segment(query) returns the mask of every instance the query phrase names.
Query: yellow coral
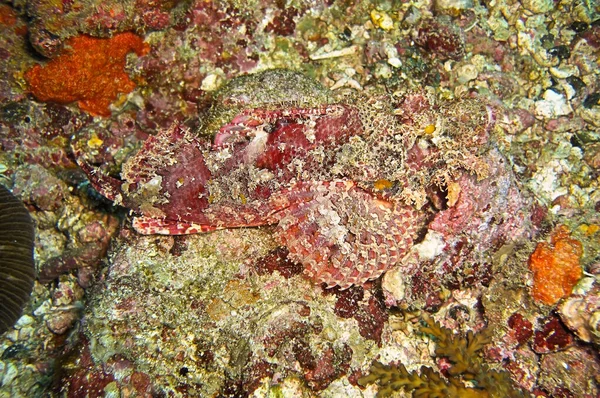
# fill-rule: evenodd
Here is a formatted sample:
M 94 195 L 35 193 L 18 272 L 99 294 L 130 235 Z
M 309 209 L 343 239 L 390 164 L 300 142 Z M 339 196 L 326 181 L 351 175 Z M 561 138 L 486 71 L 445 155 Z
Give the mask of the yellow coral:
M 600 226 L 596 224 L 583 224 L 579 226 L 580 231 L 584 233 L 587 237 L 593 235 L 600 230 Z
M 506 372 L 499 372 L 491 370 L 485 365 L 479 354 L 483 347 L 490 342 L 490 335 L 487 331 L 477 334 L 470 332 L 464 337 L 454 335 L 450 330 L 443 327 L 437 322 L 425 317 L 426 324 L 420 328 L 421 332 L 436 338 L 436 344 L 435 354 L 439 357 L 446 357 L 453 364 L 448 370 L 449 377 L 446 379 L 432 369 L 424 366 L 420 368 L 419 372 L 408 372 L 403 364 L 393 365 L 384 365 L 378 362 L 374 362 L 368 375 L 364 376 L 358 380 L 359 385 L 377 384 L 379 389 L 376 397 L 387 397 L 400 390 L 412 392 L 413 397 L 444 398 L 474 398 L 525 397 L 522 391 L 514 388 L 512 381 Z M 475 387 L 468 387 L 464 381 L 474 382 Z
M 390 181 L 386 179 L 379 179 L 373 183 L 373 186 L 375 190 L 382 190 L 391 188 L 393 185 L 394 184 Z
M 424 129 L 425 134 L 429 135 L 434 133 L 436 129 L 436 126 L 433 124 L 428 124 Z
M 375 10 L 370 11 L 370 18 L 374 25 L 384 30 L 389 30 L 393 29 L 393 21 L 391 17 L 386 13 L 381 11 Z
M 94 133 L 87 143 L 88 147 L 92 149 L 97 149 L 101 147 L 103 143 L 103 140 L 101 139 Z

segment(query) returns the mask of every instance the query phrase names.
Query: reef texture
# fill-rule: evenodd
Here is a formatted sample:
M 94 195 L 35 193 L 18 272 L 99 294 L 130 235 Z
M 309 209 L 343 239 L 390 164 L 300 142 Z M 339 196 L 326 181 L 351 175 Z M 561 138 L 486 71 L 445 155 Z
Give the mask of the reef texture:
M 597 2 L 580 0 L 474 1 L 470 0 L 362 1 L 282 1 L 26 0 L 0 4 L 0 182 L 25 204 L 34 222 L 36 280 L 22 316 L 0 338 L 0 396 L 318 396 L 327 397 L 384 395 L 385 382 L 360 385 L 374 364 L 431 392 L 444 390 L 489 397 L 506 385 L 538 397 L 595 397 L 599 395 L 600 156 L 599 11 Z M 180 232 L 178 224 L 218 230 L 190 235 L 140 235 L 132 226 L 143 232 Z M 456 348 L 466 341 L 463 361 L 441 349 L 442 342 Z M 52 97 L 36 96 L 36 88 L 50 90 L 41 79 L 30 79 L 34 70 L 51 83 Z M 458 372 L 458 363 L 481 365 L 486 372 Z M 500 376 L 497 383 L 479 384 L 481 374 Z M 127 206 L 127 210 L 105 199 L 93 186 Z M 88 43 L 91 54 L 73 49 L 78 42 Z M 191 168 L 192 154 L 205 164 Z M 187 206 L 201 210 L 188 216 Z M 398 396 L 418 395 L 406 389 Z
M 103 391 L 128 389 L 140 394 L 169 392 L 185 396 L 239 396 L 259 388 L 266 393 L 266 380 L 273 378 L 280 380 L 297 377 L 316 391 L 321 391 L 342 375 L 356 369 L 376 351 L 377 343 L 363 334 L 355 319 L 340 319 L 333 310 L 336 297 L 322 294 L 322 290 L 297 274 L 287 278 L 278 272 L 257 275 L 249 259 L 265 257 L 276 247 L 268 232 L 238 229 L 183 237 L 140 237 L 133 234 L 111 256 L 111 268 L 104 276 L 90 304 L 86 324 L 86 343 L 94 360 L 83 374 L 64 376 L 63 392 L 75 394 L 95 388 L 100 380 L 86 376 L 108 372 L 113 380 L 112 386 L 102 387 Z M 119 374 L 111 373 L 110 368 L 116 363 L 122 363 Z M 358 302 L 361 307 L 370 301 L 366 297 Z M 135 379 L 143 376 L 146 381 L 140 385 Z M 174 277 L 181 274 L 188 276 L 181 279 Z M 381 321 L 373 319 L 379 326 Z

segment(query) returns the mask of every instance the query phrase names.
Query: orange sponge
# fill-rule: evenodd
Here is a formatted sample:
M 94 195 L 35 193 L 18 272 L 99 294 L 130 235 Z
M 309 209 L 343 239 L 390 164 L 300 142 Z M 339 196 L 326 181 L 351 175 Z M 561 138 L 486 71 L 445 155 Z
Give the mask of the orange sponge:
M 581 243 L 577 240 L 570 237 L 570 232 L 568 228 L 562 225 L 554 230 L 551 236 L 550 244 L 546 243 L 539 243 L 529 260 L 529 266 L 533 273 L 533 283 L 532 294 L 533 298 L 546 304 L 551 305 L 570 294 L 574 286 L 582 276 L 582 270 L 580 262 L 583 251 Z
M 24 74 L 30 91 L 39 101 L 49 101 L 66 104 L 77 101 L 80 108 L 93 115 L 110 116 L 109 105 L 116 99 L 119 93 L 129 93 L 137 86 L 124 71 L 126 56 L 129 52 L 134 52 L 139 55 L 143 55 L 148 52 L 149 46 L 144 43 L 142 38 L 132 33 L 120 33 L 111 38 L 105 39 L 86 36 L 78 36 L 68 40 L 65 52 L 49 62 L 44 66 L 36 65 Z

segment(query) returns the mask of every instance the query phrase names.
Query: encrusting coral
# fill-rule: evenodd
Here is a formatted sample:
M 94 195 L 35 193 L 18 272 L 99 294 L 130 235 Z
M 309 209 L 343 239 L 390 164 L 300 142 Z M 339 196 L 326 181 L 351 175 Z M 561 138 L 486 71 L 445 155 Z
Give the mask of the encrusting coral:
M 442 357 L 447 358 L 451 365 L 446 371 L 443 377 L 431 368 L 423 366 L 416 372 L 409 372 L 403 364 L 393 365 L 385 365 L 379 362 L 373 362 L 369 374 L 359 379 L 359 384 L 364 385 L 376 383 L 379 389 L 376 397 L 387 397 L 400 390 L 411 392 L 415 398 L 423 397 L 436 398 L 458 397 L 463 398 L 488 397 L 524 397 L 523 392 L 515 388 L 507 372 L 492 370 L 483 361 L 479 353 L 490 340 L 489 328 L 477 334 L 469 331 L 465 337 L 452 334 L 451 330 L 443 327 L 437 322 L 425 316 L 419 329 L 422 333 L 433 336 L 436 341 L 435 354 L 438 358 Z
M 1 2 L 0 16 L 0 180 L 29 208 L 36 226 L 35 262 L 41 274 L 20 320 L 0 337 L 0 396 L 312 396 L 335 397 L 375 396 L 376 383 L 363 391 L 357 382 L 377 359 L 399 374 L 400 362 L 415 381 L 392 395 L 410 397 L 423 382 L 422 395 L 493 395 L 469 374 L 449 374 L 450 359 L 434 355 L 435 339 L 418 331 L 419 324 L 404 323 L 418 311 L 431 313 L 458 338 L 470 330 L 477 334 L 484 319 L 494 331 L 491 344 L 469 353 L 496 370 L 505 370 L 517 385 L 533 396 L 598 397 L 600 314 L 600 257 L 596 225 L 600 225 L 600 89 L 597 62 L 600 45 L 600 9 L 591 1 L 349 1 L 110 0 L 25 0 Z M 106 117 L 92 117 L 73 100 L 67 104 L 36 99 L 23 75 L 37 63 L 40 70 L 72 53 L 71 39 L 79 35 L 105 42 L 123 32 L 134 32 L 152 48 L 144 57 L 129 54 L 123 72 L 139 87 L 105 102 Z M 325 191 L 309 203 L 300 235 L 294 235 L 292 222 L 255 227 L 228 229 L 190 236 L 143 236 L 131 229 L 131 218 L 146 215 L 160 225 L 162 218 L 153 209 L 172 210 L 170 222 L 185 218 L 192 177 L 199 180 L 197 162 L 178 162 L 190 153 L 193 142 L 215 166 L 205 181 L 211 211 L 233 202 L 233 215 L 254 203 L 264 205 L 270 195 L 257 199 L 256 185 L 298 188 L 283 173 L 295 171 L 304 188 L 292 191 L 295 199 L 316 185 Z M 400 246 L 406 256 L 374 261 L 392 267 L 363 284 L 325 289 L 299 260 L 306 245 L 294 245 L 296 236 L 320 248 L 364 248 L 370 241 L 342 239 L 345 226 L 361 226 L 375 238 L 389 231 L 353 221 L 371 221 L 367 211 L 349 213 L 354 204 L 404 204 L 420 214 L 412 244 Z M 541 254 L 544 275 L 554 276 L 553 266 L 564 265 L 557 246 L 578 240 L 584 251 L 571 275 L 583 276 L 572 290 L 557 282 L 558 302 L 548 306 L 535 299 L 530 255 Z M 131 170 L 145 142 L 167 137 L 175 121 L 193 136 L 182 151 L 149 160 L 162 163 L 149 180 Z M 104 175 L 124 178 L 120 195 L 134 201 L 130 218 L 124 208 L 110 206 L 74 164 L 76 149 Z M 336 119 L 338 131 L 359 125 L 351 110 L 373 134 L 348 131 L 350 141 L 338 146 L 320 142 L 317 128 Z M 278 137 L 294 156 L 271 174 L 248 156 L 275 152 Z M 342 178 L 358 184 L 347 195 L 368 200 L 344 201 L 332 181 Z M 278 86 L 264 84 L 264 70 L 296 70 L 312 80 L 281 71 Z M 566 240 L 552 242 L 550 226 L 564 224 L 573 232 Z M 348 262 L 371 273 L 370 258 Z M 389 129 L 381 128 L 382 116 L 394 120 Z M 307 150 L 312 140 L 326 150 Z M 329 262 L 318 261 L 324 272 L 332 268 Z M 63 74 L 65 85 L 76 76 Z M 327 198 L 321 210 L 313 204 Z

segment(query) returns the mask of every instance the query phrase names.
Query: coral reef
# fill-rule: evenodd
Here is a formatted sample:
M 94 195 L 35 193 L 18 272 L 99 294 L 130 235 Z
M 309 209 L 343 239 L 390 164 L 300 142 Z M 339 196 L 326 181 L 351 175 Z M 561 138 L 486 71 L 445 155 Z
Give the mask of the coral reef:
M 33 48 L 40 54 L 48 58 L 54 58 L 60 55 L 61 51 L 68 46 L 69 39 L 79 34 L 86 34 L 96 37 L 109 37 L 116 32 L 135 31 L 142 33 L 151 30 L 160 30 L 171 26 L 177 18 L 176 16 L 184 13 L 187 5 L 187 1 L 161 1 L 143 0 L 109 1 L 99 4 L 86 0 L 75 0 L 61 3 L 45 0 L 32 0 L 25 3 L 24 12 L 29 20 L 29 40 Z
M 426 50 L 431 54 L 439 58 L 443 61 L 449 59 L 459 60 L 464 57 L 465 51 L 465 45 L 462 31 L 447 18 L 439 17 L 441 18 L 426 20 L 421 22 L 421 26 L 418 28 L 417 35 L 415 42 Z
M 453 375 L 449 356 L 435 354 L 435 339 L 421 332 L 424 317 L 452 332 L 454 344 L 472 333 L 474 342 L 485 324 L 489 341 L 472 359 L 501 379 L 498 386 L 508 386 L 507 377 L 529 396 L 598 397 L 600 190 L 598 176 L 600 129 L 598 63 L 600 10 L 594 1 L 506 0 L 359 1 L 117 0 L 5 1 L 0 6 L 0 182 L 27 206 L 35 224 L 35 266 L 40 275 L 18 321 L 0 336 L 0 396 L 366 396 L 377 395 L 377 384 L 358 385 L 375 360 L 418 385 L 462 394 L 489 395 L 468 372 Z M 350 142 L 322 153 L 334 161 L 319 169 L 320 155 L 312 150 L 314 167 L 294 178 L 303 183 L 287 199 L 309 194 L 315 186 L 327 193 L 325 213 L 351 214 L 353 200 L 340 201 L 335 196 L 406 207 L 418 214 L 410 244 L 402 243 L 403 257 L 381 277 L 344 289 L 313 283 L 304 269 L 320 270 L 301 261 L 305 250 L 335 251 L 332 240 L 348 220 L 325 217 L 312 206 L 289 208 L 290 218 L 304 217 L 304 222 L 216 231 L 194 236 L 139 236 L 126 210 L 103 198 L 77 166 L 74 155 L 95 167 L 106 183 L 129 178 L 126 194 L 136 219 L 142 209 L 157 223 L 153 208 L 166 210 L 170 199 L 150 184 L 140 191 L 140 169 L 129 167 L 142 158 L 144 144 L 166 138 L 176 125 L 206 160 L 230 146 L 231 167 L 248 164 L 267 139 L 260 165 L 291 174 L 300 159 L 306 165 L 305 142 L 279 154 L 274 142 L 289 147 L 289 137 L 311 139 L 310 126 L 337 119 L 335 126 L 369 126 L 377 132 L 371 141 L 349 132 Z M 143 56 L 128 55 L 118 72 L 131 88 L 106 100 L 94 115 L 72 103 L 35 100 L 25 74 L 72 55 L 71 40 L 106 43 L 124 33 L 146 43 Z M 532 297 L 539 286 L 530 265 L 533 253 L 543 254 L 543 274 L 549 277 L 561 245 L 581 253 L 565 280 L 579 279 L 575 285 L 556 282 L 551 304 Z M 253 202 L 255 174 L 241 175 L 219 167 L 213 204 Z M 186 204 L 174 178 L 168 190 L 179 211 Z M 398 137 L 381 139 L 381 128 L 391 120 Z M 356 184 L 345 194 L 334 182 L 339 176 Z M 562 224 L 570 232 L 553 244 L 553 231 Z M 179 161 L 191 148 L 182 142 Z M 276 70 L 280 77 L 272 80 L 264 70 Z M 275 182 L 288 186 L 292 180 L 278 177 Z M 171 164 L 159 177 L 178 170 Z M 406 387 L 395 395 L 413 395 Z M 311 245 L 295 244 L 303 236 Z M 73 94 L 58 90 L 59 99 Z
M 132 236 L 113 253 L 111 263 L 90 304 L 85 330 L 89 343 L 91 357 L 101 363 L 111 363 L 117 358 L 125 358 L 131 363 L 126 371 L 114 375 L 117 382 L 127 384 L 136 372 L 150 375 L 153 390 L 193 396 L 211 396 L 217 394 L 243 395 L 265 384 L 271 378 L 301 377 L 314 391 L 324 390 L 334 380 L 356 369 L 372 355 L 377 344 L 361 336 L 354 319 L 340 319 L 335 314 L 331 295 L 323 295 L 320 287 L 313 286 L 299 275 L 286 278 L 277 273 L 257 275 L 250 266 L 243 266 L 250 259 L 260 260 L 275 247 L 267 232 L 253 229 L 238 229 L 185 237 L 185 250 L 175 253 L 175 237 Z M 64 391 L 70 391 L 75 380 L 69 377 L 64 380 Z
M 17 12 L 7 4 L 0 4 L 0 34 L 2 38 L 0 42 L 0 102 L 5 106 L 18 101 L 24 97 L 20 89 L 20 83 L 13 77 L 20 73 L 23 67 L 33 64 L 31 57 L 22 51 L 23 48 L 26 44 L 27 27 L 25 21 L 19 18 Z
M 573 331 L 579 339 L 585 342 L 592 342 L 599 346 L 600 342 L 600 287 L 596 280 L 589 277 L 579 283 L 586 288 L 579 289 L 570 296 L 561 302 L 558 309 L 561 319 L 569 329 Z

